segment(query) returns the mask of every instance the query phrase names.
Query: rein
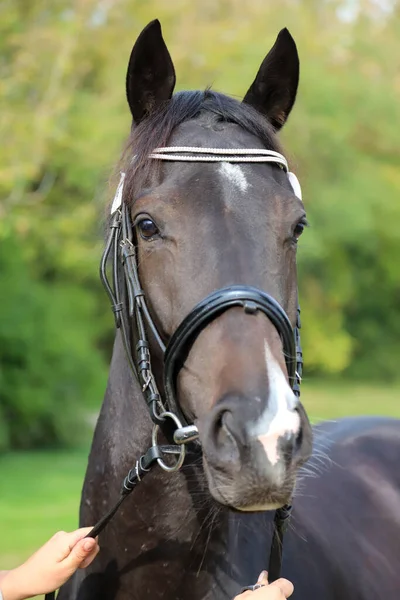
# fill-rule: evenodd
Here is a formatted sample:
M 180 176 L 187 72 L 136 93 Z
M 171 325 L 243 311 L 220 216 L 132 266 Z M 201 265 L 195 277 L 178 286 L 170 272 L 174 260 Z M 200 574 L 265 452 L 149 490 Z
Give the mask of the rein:
M 140 386 L 153 423 L 152 444 L 146 453 L 140 457 L 124 479 L 118 501 L 98 522 L 87 536 L 93 538 L 100 534 L 116 513 L 124 500 L 157 463 L 166 472 L 177 472 L 182 466 L 186 457 L 186 445 L 196 441 L 199 449 L 197 426 L 187 422 L 178 402 L 175 384 L 179 373 L 191 348 L 201 331 L 222 313 L 233 307 L 242 307 L 247 314 L 253 315 L 261 311 L 273 324 L 281 337 L 290 384 L 295 395 L 299 398 L 303 363 L 300 342 L 300 309 L 298 308 L 296 324 L 294 330 L 284 310 L 275 299 L 263 291 L 250 286 L 237 285 L 217 290 L 206 297 L 185 317 L 167 344 L 165 345 L 150 314 L 139 278 L 136 245 L 128 206 L 123 193 L 125 173 L 121 173 L 120 181 L 111 208 L 110 232 L 100 264 L 100 277 L 111 302 L 116 328 L 120 329 L 129 366 Z M 286 158 L 278 152 L 262 149 L 232 149 L 189 147 L 158 147 L 149 155 L 149 159 L 170 161 L 197 162 L 274 163 L 285 171 L 295 194 L 301 199 L 301 188 L 296 176 L 290 172 Z M 291 505 L 286 505 L 276 510 L 268 571 L 270 584 L 280 577 L 282 561 L 283 539 L 291 513 Z M 150 330 L 164 357 L 164 399 L 159 393 L 152 369 L 148 334 Z M 175 443 L 168 445 L 158 445 L 158 435 L 160 430 Z M 107 277 L 107 265 L 111 257 L 112 284 Z M 170 464 L 164 461 L 166 456 L 174 456 L 175 460 Z M 46 594 L 46 600 L 54 600 L 56 593 Z M 241 591 L 255 588 L 251 585 Z

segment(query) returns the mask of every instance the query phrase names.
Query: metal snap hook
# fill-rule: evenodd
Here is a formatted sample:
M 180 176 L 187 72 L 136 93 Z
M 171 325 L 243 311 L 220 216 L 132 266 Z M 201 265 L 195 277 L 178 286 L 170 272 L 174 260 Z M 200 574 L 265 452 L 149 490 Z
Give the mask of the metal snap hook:
M 179 445 L 188 443 L 198 439 L 199 435 L 198 429 L 196 425 L 190 425 L 176 429 L 173 436 L 175 443 Z
M 266 586 L 263 584 L 258 583 L 256 584 L 244 587 L 241 590 L 241 594 L 247 591 L 254 591 L 261 588 Z
M 170 466 L 163 461 L 163 459 L 159 458 L 157 460 L 158 465 L 165 471 L 170 473 L 178 471 L 182 466 L 185 459 L 186 451 L 185 445 L 183 443 L 179 448 L 179 454 L 174 465 Z M 171 418 L 176 426 L 177 430 L 182 429 L 182 425 L 180 421 L 176 415 L 168 411 L 167 411 L 160 414 L 159 417 L 162 419 Z M 157 437 L 160 427 L 158 424 L 154 424 L 152 432 L 152 447 L 158 446 Z

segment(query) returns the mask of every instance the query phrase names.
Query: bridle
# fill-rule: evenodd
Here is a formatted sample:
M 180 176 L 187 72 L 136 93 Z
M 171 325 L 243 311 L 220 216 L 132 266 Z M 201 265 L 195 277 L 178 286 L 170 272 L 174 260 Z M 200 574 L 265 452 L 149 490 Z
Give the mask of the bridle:
M 299 332 L 300 325 L 299 310 L 294 331 L 285 312 L 275 299 L 263 291 L 253 287 L 237 285 L 217 290 L 198 303 L 179 325 L 166 346 L 148 309 L 144 292 L 141 287 L 138 273 L 137 250 L 128 206 L 123 196 L 125 173 L 121 173 L 121 178 L 111 208 L 110 234 L 101 260 L 100 277 L 110 299 L 117 329 L 120 329 L 129 365 L 133 374 L 139 383 L 155 427 L 164 425 L 166 418 L 172 420 L 175 428 L 174 440 L 181 448 L 175 467 L 166 469 L 162 461 L 158 461 L 161 467 L 170 471 L 179 470 L 185 458 L 185 444 L 198 438 L 197 427 L 189 424 L 180 408 L 176 395 L 175 383 L 178 375 L 193 344 L 202 330 L 223 312 L 238 305 L 248 314 L 263 313 L 271 320 L 282 340 L 289 380 L 295 393 L 299 398 L 302 366 L 302 357 Z M 301 188 L 296 176 L 290 172 L 285 157 L 278 152 L 262 149 L 227 149 L 178 146 L 157 148 L 149 155 L 150 159 L 179 162 L 244 162 L 276 164 L 286 172 L 295 194 L 301 198 Z M 159 393 L 152 370 L 148 331 L 152 334 L 164 358 L 164 400 Z M 107 277 L 107 261 L 112 256 L 112 286 Z M 132 347 L 132 337 L 137 340 Z M 131 329 L 132 321 L 134 326 L 133 336 Z M 127 301 L 122 300 L 125 292 Z
M 95 526 L 87 537 L 96 537 L 110 521 L 123 501 L 156 463 L 167 472 L 177 472 L 185 461 L 186 445 L 195 442 L 199 448 L 197 426 L 188 423 L 178 402 L 176 391 L 176 380 L 190 350 L 201 331 L 222 313 L 234 307 L 241 307 L 249 316 L 261 312 L 272 322 L 281 337 L 289 381 L 295 395 L 299 398 L 303 362 L 299 331 L 300 327 L 300 311 L 298 307 L 296 325 L 293 329 L 286 313 L 275 299 L 260 289 L 251 286 L 235 285 L 214 291 L 195 306 L 183 320 L 165 345 L 148 309 L 144 291 L 141 287 L 138 272 L 137 249 L 128 205 L 123 194 L 125 173 L 121 173 L 121 177 L 111 208 L 110 230 L 100 265 L 100 277 L 110 299 L 115 318 L 116 328 L 120 330 L 129 366 L 135 378 L 139 383 L 153 423 L 152 444 L 148 451 L 138 459 L 124 480 L 120 497 L 108 513 Z M 191 162 L 274 163 L 285 171 L 295 194 L 301 199 L 301 188 L 296 176 L 290 172 L 285 157 L 280 153 L 263 149 L 232 149 L 185 147 L 165 147 L 155 149 L 148 158 L 157 160 Z M 280 578 L 283 536 L 291 513 L 291 506 L 287 505 L 276 510 L 268 573 L 270 582 Z M 150 331 L 164 358 L 164 396 L 159 393 L 152 369 L 148 332 Z M 157 442 L 160 428 L 174 444 L 161 445 Z M 107 276 L 107 266 L 111 258 L 112 282 Z M 167 455 L 176 457 L 172 465 L 165 461 Z

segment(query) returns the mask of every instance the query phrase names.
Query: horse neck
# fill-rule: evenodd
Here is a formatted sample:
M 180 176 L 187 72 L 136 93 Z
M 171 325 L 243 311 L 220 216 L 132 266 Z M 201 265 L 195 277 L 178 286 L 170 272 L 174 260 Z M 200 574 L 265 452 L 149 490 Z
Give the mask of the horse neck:
M 231 596 L 236 594 L 240 585 L 253 583 L 261 570 L 266 568 L 271 527 L 268 515 L 234 514 L 223 508 L 217 508 L 211 499 L 205 479 L 200 454 L 188 459 L 180 473 L 167 474 L 158 467 L 137 487 L 126 501 L 123 510 L 109 527 L 113 529 L 112 539 L 118 539 L 125 549 L 122 568 L 134 578 L 135 560 L 142 565 L 148 562 L 150 570 L 154 568 L 154 554 L 161 561 L 171 580 L 184 580 L 192 598 L 201 597 L 215 590 L 216 596 L 223 591 Z M 86 482 L 92 482 L 101 470 L 103 484 L 96 500 L 97 508 L 92 517 L 99 518 L 104 511 L 104 507 L 112 504 L 117 498 L 123 478 L 136 461 L 150 447 L 152 424 L 139 386 L 130 372 L 121 340 L 117 334 L 113 354 L 107 390 L 94 437 Z M 85 483 L 84 495 L 93 497 L 95 490 Z M 104 540 L 108 543 L 108 534 L 106 529 Z M 128 557 L 137 557 L 132 562 Z

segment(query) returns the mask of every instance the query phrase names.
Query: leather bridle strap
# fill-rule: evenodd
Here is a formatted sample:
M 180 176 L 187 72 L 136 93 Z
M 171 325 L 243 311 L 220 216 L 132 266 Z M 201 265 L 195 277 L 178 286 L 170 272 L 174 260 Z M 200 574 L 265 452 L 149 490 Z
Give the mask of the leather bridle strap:
M 110 226 L 110 232 L 100 264 L 100 278 L 110 299 L 112 310 L 114 314 L 116 328 L 120 329 L 127 359 L 130 369 L 140 386 L 152 419 L 154 423 L 159 424 L 163 421 L 158 416 L 166 410 L 163 404 L 152 372 L 149 345 L 145 323 L 149 326 L 163 353 L 165 347 L 150 316 L 140 284 L 137 270 L 136 249 L 132 242 L 132 234 L 128 209 L 125 204 L 113 216 Z M 134 350 L 132 346 L 132 334 L 130 324 L 132 318 L 136 326 L 136 341 Z M 110 283 L 107 273 L 107 263 L 110 256 L 112 257 L 112 283 Z M 124 294 L 128 294 L 128 302 L 124 301 Z M 120 277 L 119 272 L 122 268 L 124 277 Z

